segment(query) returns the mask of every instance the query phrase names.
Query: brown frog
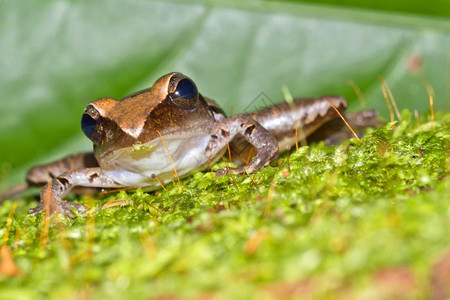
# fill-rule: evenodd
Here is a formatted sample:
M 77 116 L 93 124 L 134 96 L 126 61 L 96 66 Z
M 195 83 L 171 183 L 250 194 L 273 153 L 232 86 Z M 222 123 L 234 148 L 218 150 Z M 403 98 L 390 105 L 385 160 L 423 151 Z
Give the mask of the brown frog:
M 61 212 L 74 218 L 71 207 L 81 212 L 86 210 L 85 205 L 63 201 L 64 196 L 75 186 L 103 188 L 142 187 L 159 187 L 161 182 L 170 182 L 175 173 L 179 176 L 185 176 L 197 170 L 203 169 L 217 160 L 228 149 L 233 160 L 240 161 L 242 165 L 236 168 L 223 168 L 215 174 L 220 177 L 230 171 L 236 174 L 254 173 L 277 158 L 279 153 L 296 144 L 298 140 L 307 137 L 311 139 L 323 132 L 327 132 L 329 142 L 342 139 L 343 123 L 332 106 L 344 113 L 348 103 L 341 96 L 328 96 L 310 99 L 298 99 L 289 104 L 285 102 L 253 113 L 235 115 L 227 118 L 223 110 L 212 100 L 200 95 L 193 80 L 180 73 L 170 73 L 158 79 L 151 88 L 130 95 L 119 101 L 111 98 L 102 98 L 88 104 L 83 113 L 81 124 L 83 132 L 94 144 L 94 153 L 83 153 L 70 156 L 56 162 L 32 168 L 27 174 L 27 186 L 43 186 L 41 193 L 41 202 L 37 207 L 30 210 L 29 214 Z M 352 125 L 357 128 L 376 125 L 376 114 L 373 110 L 346 115 Z M 5 199 L 13 193 L 5 193 L 0 199 Z

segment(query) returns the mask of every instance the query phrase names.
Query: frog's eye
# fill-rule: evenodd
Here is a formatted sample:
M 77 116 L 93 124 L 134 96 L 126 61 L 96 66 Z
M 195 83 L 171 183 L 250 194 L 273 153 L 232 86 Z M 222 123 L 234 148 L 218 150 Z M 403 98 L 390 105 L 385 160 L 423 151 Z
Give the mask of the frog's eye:
M 82 129 L 84 133 L 87 137 L 91 139 L 93 136 L 94 135 L 97 124 L 97 122 L 93 117 L 88 114 L 84 113 L 82 117 L 81 124 Z
M 173 92 L 169 94 L 169 99 L 177 105 L 182 108 L 188 110 L 194 109 L 198 103 L 198 92 L 196 86 L 193 81 L 188 78 L 184 78 L 179 80 Z

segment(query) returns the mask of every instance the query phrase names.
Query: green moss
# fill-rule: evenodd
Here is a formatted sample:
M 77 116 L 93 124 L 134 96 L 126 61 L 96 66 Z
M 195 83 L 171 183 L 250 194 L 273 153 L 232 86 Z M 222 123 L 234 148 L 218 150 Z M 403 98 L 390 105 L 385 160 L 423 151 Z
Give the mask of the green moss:
M 153 147 L 153 145 L 143 145 L 143 144 L 139 142 L 140 143 L 133 144 L 132 148 L 132 152 L 145 152 L 150 151 Z
M 6 298 L 27 298 L 37 295 L 51 299 L 84 297 L 95 299 L 170 296 L 196 297 L 200 295 L 217 295 L 226 298 L 244 298 L 266 294 L 278 297 L 280 292 L 272 285 L 307 279 L 314 280 L 315 286 L 308 292 L 329 299 L 343 286 L 362 293 L 369 291 L 374 287 L 373 276 L 377 270 L 401 266 L 408 268 L 417 279 L 415 295 L 425 295 L 430 291 L 426 285 L 432 265 L 450 243 L 447 229 L 450 225 L 449 188 L 450 114 L 438 116 L 432 129 L 429 122 L 417 127 L 406 110 L 402 121 L 372 130 L 359 143 L 355 138 L 332 148 L 319 143 L 283 156 L 271 165 L 252 175 L 216 178 L 208 171 L 196 173 L 182 181 L 184 191 L 177 185 L 172 184 L 157 192 L 146 193 L 141 190 L 99 196 L 94 200 L 86 196 L 80 200 L 92 208 L 86 213 L 73 220 L 61 217 L 52 218 L 46 247 L 41 246 L 42 217 L 26 216 L 27 209 L 34 206 L 34 202 L 21 202 L 15 214 L 7 244 L 12 250 L 14 261 L 21 271 L 18 277 L 0 276 L 0 289 Z M 5 223 L 14 202 L 8 201 L 0 209 L 2 240 L 6 232 Z M 104 204 L 117 199 L 133 200 L 131 205 L 101 209 Z M 214 166 L 214 171 L 224 166 L 223 162 Z

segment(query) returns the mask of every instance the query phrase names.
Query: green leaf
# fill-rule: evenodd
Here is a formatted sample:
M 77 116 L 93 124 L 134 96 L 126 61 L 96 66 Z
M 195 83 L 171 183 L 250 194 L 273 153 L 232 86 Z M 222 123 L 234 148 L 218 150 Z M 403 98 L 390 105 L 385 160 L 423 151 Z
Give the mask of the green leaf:
M 332 5 L 344 7 L 349 7 L 374 10 L 389 11 L 400 13 L 410 13 L 422 15 L 449 17 L 450 15 L 450 7 L 447 0 L 433 0 L 432 2 L 428 2 L 419 0 L 403 0 L 399 1 L 383 0 L 367 0 L 363 1 L 357 0 L 282 0 L 288 2 L 304 2 L 318 4 Z M 268 1 L 276 1 L 274 0 L 265 0 Z
M 129 93 L 149 86 L 160 76 L 171 71 L 180 71 L 193 78 L 202 93 L 222 103 L 226 111 L 241 112 L 263 92 L 275 101 L 283 101 L 281 86 L 286 85 L 295 97 L 335 93 L 347 97 L 353 110 L 361 108 L 353 90 L 346 82 L 353 80 L 362 91 L 369 106 L 377 109 L 387 118 L 388 113 L 380 88 L 379 75 L 383 76 L 388 83 L 400 108 L 417 109 L 421 114 L 430 107 L 424 81 L 435 89 L 435 109 L 449 109 L 448 93 L 450 34 L 450 21 L 443 19 L 432 19 L 427 17 L 291 3 L 251 1 L 43 1 L 0 1 L 0 150 L 3 178 L 21 174 L 31 164 L 90 148 L 90 142 L 82 135 L 79 124 L 82 111 L 86 104 L 99 97 L 121 98 Z M 412 72 L 408 67 L 413 61 L 422 63 L 420 70 Z

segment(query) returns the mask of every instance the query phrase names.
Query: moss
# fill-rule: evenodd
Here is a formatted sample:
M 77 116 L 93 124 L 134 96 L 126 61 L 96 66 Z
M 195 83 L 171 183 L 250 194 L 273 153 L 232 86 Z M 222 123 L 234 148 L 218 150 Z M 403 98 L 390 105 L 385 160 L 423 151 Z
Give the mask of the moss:
M 21 201 L 13 218 L 7 245 L 20 272 L 17 276 L 0 275 L 0 287 L 3 296 L 15 298 L 41 297 L 50 298 L 137 298 L 180 295 L 187 297 L 214 295 L 245 298 L 265 294 L 279 297 L 290 288 L 286 284 L 308 279 L 306 293 L 332 299 L 337 291 L 365 293 L 374 289 L 374 275 L 381 270 L 401 266 L 407 269 L 419 283 L 414 286 L 414 295 L 426 295 L 429 291 L 427 284 L 433 263 L 450 243 L 450 237 L 445 229 L 450 227 L 449 188 L 450 114 L 438 116 L 433 125 L 424 122 L 419 126 L 412 122 L 409 112 L 404 111 L 403 120 L 372 130 L 359 142 L 354 138 L 332 148 L 321 143 L 300 148 L 289 155 L 285 154 L 271 165 L 252 175 L 216 178 L 208 171 L 196 173 L 182 181 L 183 189 L 173 183 L 164 190 L 147 193 L 139 189 L 133 193 L 122 192 L 90 198 L 86 196 L 78 200 L 93 208 L 73 220 L 58 216 L 51 218 L 48 237 L 43 234 L 46 224 L 41 217 L 29 216 L 25 212 L 36 203 Z M 7 201 L 0 209 L 1 223 L 0 238 L 5 239 L 6 224 L 13 202 Z M 103 204 L 115 202 L 124 204 L 102 209 Z M 225 166 L 223 162 L 213 166 L 214 171 Z

